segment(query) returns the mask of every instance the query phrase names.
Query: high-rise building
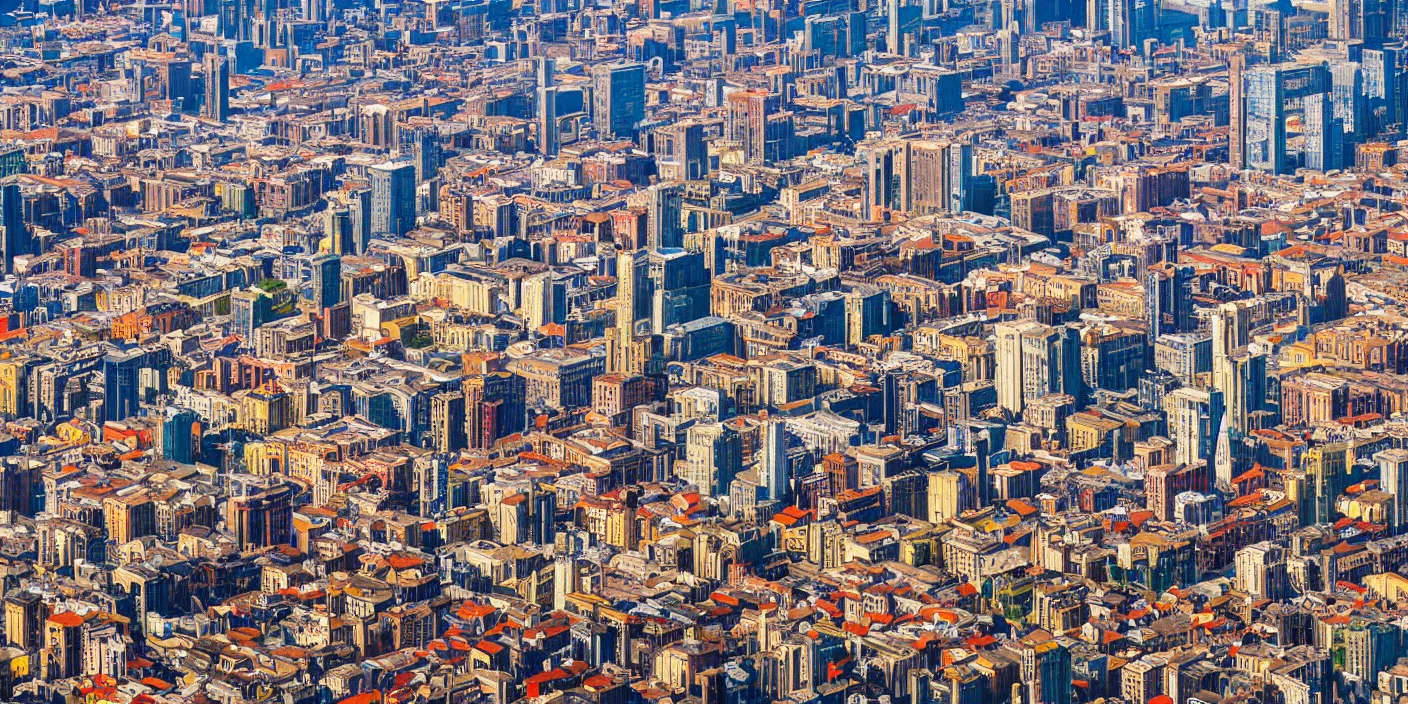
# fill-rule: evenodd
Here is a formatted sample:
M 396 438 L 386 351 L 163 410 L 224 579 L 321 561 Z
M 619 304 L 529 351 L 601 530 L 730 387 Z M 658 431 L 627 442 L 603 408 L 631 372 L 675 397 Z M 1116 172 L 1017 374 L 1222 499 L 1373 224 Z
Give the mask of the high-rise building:
M 220 56 L 217 49 L 209 49 L 203 60 L 205 75 L 205 92 L 202 116 L 222 123 L 228 120 L 230 112 L 229 102 L 230 84 L 230 67 L 228 59 Z
M 28 228 L 24 221 L 23 206 L 23 196 L 19 184 L 12 179 L 0 185 L 0 231 L 0 247 L 3 258 L 3 273 L 10 274 L 15 273 L 14 259 L 18 256 L 32 254 L 33 242 Z
M 704 129 L 701 123 L 694 121 L 688 121 L 683 123 L 662 128 L 656 131 L 654 149 L 657 162 L 657 168 L 662 182 L 697 180 L 707 177 L 709 172 L 707 146 L 704 140 Z
M 1344 632 L 1344 673 L 1357 677 L 1363 683 L 1375 682 L 1379 674 L 1389 671 L 1404 653 L 1403 635 L 1402 630 L 1396 623 L 1355 618 Z
M 104 358 L 102 366 L 104 378 L 104 417 L 106 421 L 118 421 L 139 414 L 143 388 L 162 385 L 166 378 L 166 371 L 170 364 L 170 350 L 164 346 L 158 346 L 148 349 L 136 348 L 108 353 Z
M 227 499 L 226 524 L 241 549 L 251 549 L 290 544 L 292 539 L 293 490 L 290 485 L 274 477 L 246 475 L 232 481 L 232 495 Z
M 564 313 L 565 301 L 559 302 L 559 288 L 555 284 L 552 272 L 541 272 L 525 278 L 522 285 L 522 295 L 521 316 L 530 331 L 535 331 L 550 323 L 559 322 Z
M 465 432 L 466 422 L 465 395 L 459 391 L 440 392 L 431 397 L 430 412 L 430 432 L 432 445 L 437 452 L 451 453 L 464 449 L 467 445 Z
M 194 464 L 199 459 L 203 424 L 199 415 L 192 410 L 181 408 L 169 408 L 162 426 L 162 458 L 183 464 Z
M 1244 92 L 1244 82 L 1245 56 L 1239 53 L 1230 57 L 1228 70 L 1229 86 L 1229 165 L 1236 169 L 1242 169 L 1245 164 L 1245 132 L 1246 106 Z
M 866 184 L 867 188 L 866 204 L 869 209 L 863 214 L 867 217 L 877 217 L 872 211 L 877 207 L 907 213 L 912 207 L 910 168 L 910 144 L 907 140 L 887 142 L 872 147 L 867 156 Z M 948 191 L 944 190 L 943 201 L 948 202 Z
M 1114 47 L 1121 49 L 1139 49 L 1145 40 L 1155 37 L 1157 30 L 1157 4 L 1155 0 L 1108 0 L 1107 6 L 1109 14 L 1108 25 L 1111 35 L 1111 42 Z
M 1408 91 L 1404 91 L 1405 62 L 1408 62 L 1408 50 L 1401 41 L 1374 47 L 1364 47 L 1361 58 L 1366 119 L 1365 134 L 1375 134 L 1390 130 L 1397 135 L 1403 135 L 1407 111 L 1404 104 L 1408 99 Z
M 1201 461 L 1212 465 L 1217 435 L 1224 411 L 1221 391 L 1214 390 L 1204 390 L 1182 387 L 1165 396 L 1163 400 L 1170 436 L 1174 443 L 1174 462 L 1182 464 L 1190 464 Z
M 1243 548 L 1237 551 L 1234 558 L 1236 585 L 1238 589 L 1256 599 L 1268 599 L 1279 600 L 1291 596 L 1291 590 L 1287 573 L 1286 550 L 1280 546 L 1270 542 L 1261 542 Z
M 691 426 L 686 434 L 685 462 L 680 464 L 683 480 L 695 486 L 699 491 L 717 495 L 725 495 L 734 479 L 742 469 L 742 438 L 737 431 L 725 424 L 716 422 Z
M 1359 479 L 1358 465 L 1353 462 L 1349 455 L 1348 445 L 1343 442 L 1333 442 L 1308 448 L 1301 457 L 1300 469 L 1304 473 L 1306 497 L 1302 502 L 1302 523 L 1331 523 L 1339 514 L 1336 504 L 1339 497 Z
M 679 249 L 669 249 L 650 253 L 649 268 L 652 292 L 651 311 L 652 330 L 663 331 L 674 325 L 687 323 L 709 315 L 711 279 L 704 263 L 704 253 Z
M 5 640 L 7 644 L 27 650 L 33 650 L 41 648 L 42 628 L 46 606 L 38 593 L 26 591 L 16 591 L 6 594 L 4 599 L 5 611 Z
M 770 500 L 782 502 L 790 492 L 785 424 L 782 420 L 763 416 L 761 459 L 759 473 Z
M 407 163 L 389 162 L 370 167 L 371 185 L 371 226 L 373 234 L 388 233 L 398 236 L 403 236 L 415 227 L 416 209 L 416 171 L 414 165 Z
M 350 209 L 345 207 L 330 207 L 324 214 L 324 233 L 328 240 L 328 249 L 334 255 L 352 254 L 354 245 L 353 222 Z
M 646 218 L 648 246 L 652 250 L 683 248 L 683 230 L 681 218 L 682 198 L 680 191 L 676 186 L 669 184 L 659 184 L 649 188 L 646 193 L 648 210 Z
M 592 88 L 593 98 L 593 120 L 598 134 L 609 139 L 635 139 L 639 125 L 645 118 L 645 65 L 637 63 L 601 65 L 594 68 Z
M 195 102 L 192 95 L 191 77 L 192 73 L 192 66 L 190 60 L 173 59 L 160 64 L 160 76 L 164 99 L 170 101 L 173 111 L 188 112 L 194 108 Z
M 408 159 L 415 170 L 415 180 L 418 184 L 436 178 L 441 164 L 442 152 L 437 128 L 432 125 L 410 125 L 400 124 L 397 128 L 397 151 L 401 159 Z
M 1318 171 L 1329 171 L 1343 169 L 1344 141 L 1344 133 L 1343 122 L 1334 116 L 1334 106 L 1331 93 L 1316 93 L 1303 97 L 1303 167 Z
M 900 54 L 904 53 L 903 41 L 901 35 L 901 0 L 887 0 L 887 44 L 886 48 L 889 53 Z
M 326 254 L 313 257 L 311 261 L 312 269 L 312 297 L 314 302 L 319 310 L 333 307 L 342 302 L 341 257 L 335 254 Z
M 1245 125 L 1245 167 L 1273 174 L 1287 173 L 1292 165 L 1287 157 L 1285 124 L 1287 103 L 1331 91 L 1332 87 L 1328 71 L 1324 65 L 1268 64 L 1256 66 L 1244 73 Z
M 725 117 L 725 136 L 742 144 L 745 162 L 752 164 L 761 164 L 769 159 L 769 150 L 776 152 L 778 148 L 777 121 L 785 116 L 790 122 L 790 113 L 783 113 L 780 95 L 764 90 L 748 90 L 731 92 L 727 97 L 727 113 Z
M 643 296 L 648 285 L 648 271 L 641 266 L 649 261 L 635 252 L 626 250 L 618 253 L 617 270 L 616 322 L 608 340 L 608 345 L 611 352 L 608 356 L 608 372 L 629 373 L 639 365 L 634 358 L 636 349 L 635 340 L 635 324 L 638 319 Z
M 366 253 L 373 233 L 373 191 L 369 188 L 356 188 L 346 192 L 345 196 L 351 220 L 351 253 L 360 255 Z
M 1149 267 L 1145 277 L 1145 314 L 1146 328 L 1149 339 L 1147 349 L 1149 357 L 1146 368 L 1153 369 L 1153 355 L 1155 346 L 1161 336 L 1192 331 L 1193 326 L 1192 282 L 1194 271 L 1192 267 L 1168 263 L 1162 263 Z
M 1394 497 L 1393 512 L 1389 519 L 1391 532 L 1398 535 L 1408 524 L 1408 450 L 1394 448 L 1374 453 L 1373 458 L 1379 469 L 1381 489 Z
M 1048 394 L 1066 394 L 1076 399 L 1077 407 L 1083 407 L 1085 395 L 1080 330 L 1073 326 L 1050 327 L 1029 320 L 1000 323 L 996 326 L 996 386 L 999 406 L 1013 413 L 1019 413 L 1029 403 Z

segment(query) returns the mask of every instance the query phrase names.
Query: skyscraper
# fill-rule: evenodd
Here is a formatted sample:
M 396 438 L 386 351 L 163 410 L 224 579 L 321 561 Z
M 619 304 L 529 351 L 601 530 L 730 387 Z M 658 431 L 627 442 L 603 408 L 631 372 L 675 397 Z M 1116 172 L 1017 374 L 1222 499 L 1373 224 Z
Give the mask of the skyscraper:
M 415 199 L 416 191 L 416 173 L 414 165 L 409 163 L 389 162 L 370 167 L 372 204 L 371 213 L 372 233 L 389 233 L 401 237 L 414 228 L 416 215 Z
M 548 57 L 537 57 L 536 62 L 536 99 L 538 111 L 537 127 L 538 131 L 538 148 L 541 154 L 554 157 L 558 151 L 558 128 L 556 116 L 557 91 L 555 73 L 555 60 Z
M 149 383 L 159 384 L 164 380 L 166 369 L 170 364 L 170 350 L 165 347 L 153 347 L 149 349 L 138 348 L 111 352 L 104 357 L 102 367 L 104 378 L 104 421 L 119 421 L 138 414 L 141 404 L 144 372 L 151 370 L 161 371 L 149 375 Z
M 3 231 L 0 235 L 0 254 L 3 254 L 3 273 L 10 274 L 15 273 L 14 260 L 16 256 L 31 254 L 33 246 L 29 231 L 24 221 L 23 210 L 23 196 L 19 185 L 13 178 L 0 186 L 0 227 Z
M 1379 467 L 1381 489 L 1394 497 L 1393 512 L 1389 519 L 1389 531 L 1399 535 L 1408 524 L 1408 450 L 1400 449 L 1389 449 L 1374 453 L 1373 458 Z
M 1343 165 L 1343 123 L 1334 116 L 1334 107 L 1331 93 L 1317 93 L 1303 97 L 1303 167 L 1318 171 L 1329 171 L 1341 169 Z
M 416 183 L 433 179 L 437 176 L 441 161 L 441 150 L 438 131 L 433 125 L 422 125 L 408 126 L 403 124 L 398 126 L 398 150 L 402 159 L 409 159 L 415 170 Z
M 342 301 L 341 270 L 341 257 L 334 254 L 314 256 L 311 261 L 312 267 L 312 297 L 319 310 L 326 309 L 337 305 Z
M 1200 461 L 1212 464 L 1217 436 L 1224 410 L 1221 392 L 1216 390 L 1205 391 L 1187 387 L 1182 387 L 1165 396 L 1163 400 L 1170 435 L 1174 443 L 1174 460 L 1180 464 L 1190 464 Z
M 351 252 L 360 255 L 366 253 L 373 231 L 372 206 L 373 202 L 372 189 L 363 187 L 348 191 L 346 195 L 351 221 Z
M 1162 335 L 1191 331 L 1192 327 L 1192 310 L 1191 289 L 1193 273 L 1193 267 L 1164 262 L 1150 267 L 1145 275 L 1145 314 L 1146 330 L 1149 337 L 1146 349 L 1147 358 L 1146 369 L 1153 369 L 1154 347 Z
M 228 59 L 221 57 L 216 49 L 211 49 L 206 54 L 203 61 L 205 72 L 205 98 L 202 113 L 204 117 L 224 123 L 229 117 L 230 68 Z
M 742 442 L 740 434 L 725 423 L 697 424 L 689 428 L 686 435 L 685 462 L 681 464 L 685 473 L 681 478 L 693 485 L 701 491 L 719 495 L 726 495 L 732 482 L 742 468 Z
M 624 373 L 633 367 L 632 360 L 636 314 L 636 298 L 637 276 L 636 253 L 628 250 L 618 252 L 617 269 L 616 320 L 608 340 L 610 351 L 608 358 L 608 372 Z
M 763 415 L 763 441 L 761 451 L 760 478 L 764 483 L 770 500 L 783 501 L 789 490 L 786 450 L 786 435 L 785 426 L 782 420 Z
M 162 458 L 184 464 L 194 464 L 200 456 L 200 441 L 202 429 L 201 418 L 193 411 L 182 408 L 169 408 L 162 426 Z
M 1303 105 L 1307 97 L 1332 91 L 1328 69 L 1323 65 L 1272 64 L 1255 66 L 1244 74 L 1245 108 L 1245 167 L 1273 174 L 1286 173 L 1290 167 L 1286 151 L 1286 104 L 1300 99 Z
M 894 54 L 903 54 L 900 17 L 900 0 L 887 0 L 887 52 Z
M 627 63 L 597 66 L 593 72 L 593 119 L 598 134 L 609 139 L 635 139 L 640 121 L 644 121 L 645 97 L 645 66 L 638 63 Z
M 678 187 L 668 184 L 654 185 L 647 190 L 647 232 L 648 244 L 651 250 L 674 249 L 683 247 L 683 230 L 681 220 L 682 197 Z
M 352 253 L 354 245 L 353 223 L 350 209 L 345 207 L 331 207 L 324 213 L 324 233 L 329 243 L 328 248 L 331 253 L 340 255 Z
M 1228 69 L 1229 85 L 1229 164 L 1235 169 L 1243 169 L 1245 162 L 1245 131 L 1246 109 L 1244 93 L 1244 78 L 1245 58 L 1241 53 L 1230 56 Z

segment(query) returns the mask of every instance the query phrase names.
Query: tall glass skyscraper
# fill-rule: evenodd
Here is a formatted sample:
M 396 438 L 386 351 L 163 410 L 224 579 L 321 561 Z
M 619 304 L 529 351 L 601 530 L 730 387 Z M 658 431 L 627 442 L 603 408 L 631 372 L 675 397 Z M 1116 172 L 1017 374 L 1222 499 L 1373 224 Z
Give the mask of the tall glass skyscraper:
M 373 233 L 390 233 L 400 237 L 415 227 L 416 170 L 413 164 L 389 162 L 373 166 L 369 169 L 372 187 L 371 227 Z

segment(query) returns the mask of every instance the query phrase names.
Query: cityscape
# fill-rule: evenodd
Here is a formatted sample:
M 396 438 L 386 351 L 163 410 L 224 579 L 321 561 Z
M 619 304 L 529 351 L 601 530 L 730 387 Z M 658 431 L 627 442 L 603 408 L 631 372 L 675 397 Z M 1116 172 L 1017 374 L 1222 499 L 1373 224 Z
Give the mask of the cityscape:
M 1408 704 L 1408 0 L 5 0 L 0 17 L 0 704 Z

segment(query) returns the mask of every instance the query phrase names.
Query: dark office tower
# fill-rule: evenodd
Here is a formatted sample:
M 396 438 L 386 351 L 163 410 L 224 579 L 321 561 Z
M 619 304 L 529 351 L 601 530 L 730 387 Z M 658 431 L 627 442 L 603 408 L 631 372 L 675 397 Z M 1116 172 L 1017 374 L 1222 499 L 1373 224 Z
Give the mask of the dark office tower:
M 294 488 L 274 477 L 248 475 L 249 479 L 241 478 L 233 483 L 232 494 L 226 501 L 226 525 L 240 548 L 245 550 L 290 544 L 292 537 L 292 523 Z
M 415 168 L 412 164 L 390 162 L 372 166 L 369 170 L 372 186 L 372 201 L 371 224 L 372 232 L 377 234 L 386 233 L 402 236 L 414 228 L 416 215 L 415 200 Z
M 898 377 L 894 372 L 886 372 L 881 379 L 881 385 L 883 412 L 883 421 L 885 436 L 891 436 L 898 432 L 900 427 L 900 415 L 902 404 L 900 398 L 900 391 Z
M 32 253 L 33 243 L 23 217 L 23 198 L 19 184 L 12 179 L 0 186 L 0 226 L 3 230 L 3 237 L 0 237 L 0 244 L 3 248 L 3 272 L 7 274 L 15 273 L 14 258 Z
M 177 408 L 170 409 L 162 425 L 162 458 L 183 464 L 194 464 L 200 458 L 200 443 L 203 425 L 198 414 L 188 409 Z
M 635 139 L 639 123 L 644 120 L 645 96 L 645 66 L 638 63 L 600 65 L 593 70 L 593 120 L 598 134 L 609 139 Z
M 651 283 L 651 318 L 653 331 L 662 331 L 673 325 L 687 323 L 709 315 L 710 305 L 709 299 L 711 279 L 705 266 L 703 253 L 675 249 L 652 253 L 649 257 L 649 279 Z
M 438 393 L 430 398 L 430 428 L 431 444 L 437 452 L 456 452 L 466 447 L 465 422 L 465 395 L 459 391 Z
M 867 44 L 866 39 L 868 28 L 867 18 L 865 12 L 851 12 L 846 15 L 845 37 L 846 55 L 851 56 L 859 56 L 867 50 Z
M 1122 49 L 1136 49 L 1142 46 L 1145 39 L 1156 37 L 1156 9 L 1155 0 L 1108 0 L 1109 16 L 1108 27 L 1111 33 L 1112 46 Z
M 1093 31 L 1109 30 L 1109 10 L 1110 0 L 1086 0 L 1086 19 L 1085 26 Z
M 352 215 L 349 208 L 343 207 L 341 208 L 329 208 L 325 213 L 324 232 L 329 242 L 329 251 L 334 254 L 341 255 L 354 252 L 354 232 Z
M 441 162 L 441 149 L 438 130 L 433 126 L 423 125 L 409 126 L 403 125 L 399 127 L 398 142 L 400 155 L 404 158 L 409 158 L 414 167 L 416 182 L 420 183 L 435 178 L 438 174 Z
M 191 97 L 191 62 L 184 60 L 172 60 L 161 65 L 161 76 L 164 92 L 163 97 L 171 102 L 173 111 L 185 112 L 193 107 L 194 102 Z
M 1238 170 L 1244 168 L 1245 142 L 1246 105 L 1244 97 L 1244 79 L 1245 57 L 1240 53 L 1230 57 L 1228 70 L 1229 84 L 1229 165 Z
M 219 56 L 216 50 L 212 49 L 206 55 L 203 63 L 205 70 L 205 101 L 203 107 L 203 116 L 222 123 L 228 120 L 229 113 L 230 69 L 228 59 Z
M 348 192 L 347 197 L 351 219 L 352 245 L 352 253 L 360 255 L 366 254 L 373 231 L 372 208 L 373 199 L 372 189 L 366 188 L 358 188 Z
M 678 188 L 672 185 L 656 185 L 647 190 L 647 235 L 649 248 L 656 251 L 667 248 L 683 248 L 683 230 L 681 220 L 682 197 Z
M 104 376 L 104 400 L 103 413 L 105 421 L 119 421 L 137 414 L 140 410 L 142 379 L 144 370 L 154 370 L 150 380 L 159 386 L 164 379 L 166 368 L 170 365 L 168 348 L 156 347 L 149 350 L 138 348 L 108 353 L 103 359 L 102 368 Z
M 556 110 L 557 106 L 557 87 L 539 87 L 536 92 L 538 107 L 537 125 L 538 135 L 538 149 L 541 154 L 551 157 L 557 155 L 559 148 L 559 137 Z
M 702 124 L 691 122 L 663 127 L 656 131 L 654 139 L 654 150 L 657 168 L 661 181 L 682 181 L 703 179 L 708 173 L 707 147 L 704 141 Z
M 341 257 L 329 254 L 316 256 L 312 260 L 312 290 L 313 299 L 319 309 L 331 308 L 341 303 L 342 297 L 341 266 Z
M 1192 280 L 1194 272 L 1193 267 L 1164 262 L 1151 266 L 1145 276 L 1145 317 L 1148 340 L 1146 347 L 1146 369 L 1153 369 L 1153 351 L 1158 340 L 1163 335 L 1189 332 L 1193 329 L 1192 300 Z

